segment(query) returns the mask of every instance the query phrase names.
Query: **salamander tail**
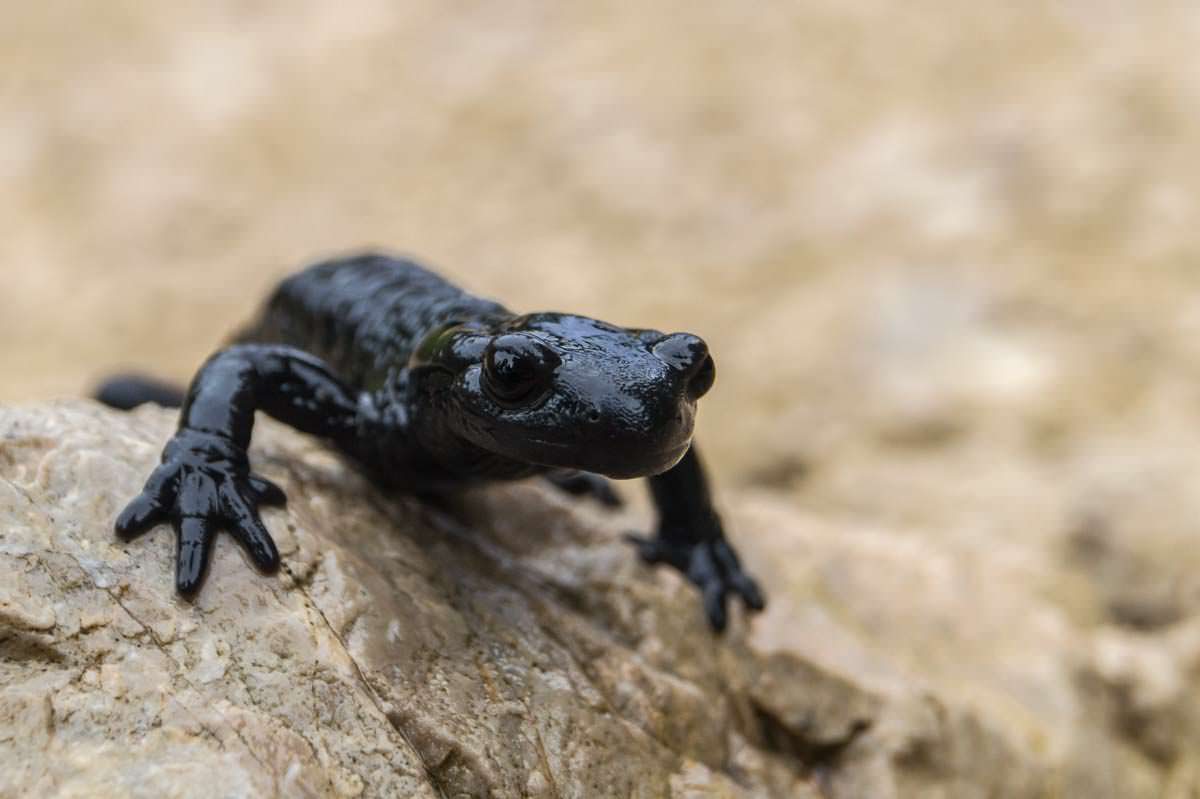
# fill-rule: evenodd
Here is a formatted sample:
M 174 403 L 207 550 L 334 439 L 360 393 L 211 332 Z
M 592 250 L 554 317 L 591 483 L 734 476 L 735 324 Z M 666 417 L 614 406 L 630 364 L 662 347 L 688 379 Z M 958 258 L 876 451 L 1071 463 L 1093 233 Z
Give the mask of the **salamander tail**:
M 159 380 L 137 375 L 119 375 L 106 380 L 94 391 L 94 398 L 105 405 L 121 410 L 129 410 L 146 403 L 154 403 L 164 407 L 173 408 L 181 406 L 185 397 L 185 391 L 178 386 Z

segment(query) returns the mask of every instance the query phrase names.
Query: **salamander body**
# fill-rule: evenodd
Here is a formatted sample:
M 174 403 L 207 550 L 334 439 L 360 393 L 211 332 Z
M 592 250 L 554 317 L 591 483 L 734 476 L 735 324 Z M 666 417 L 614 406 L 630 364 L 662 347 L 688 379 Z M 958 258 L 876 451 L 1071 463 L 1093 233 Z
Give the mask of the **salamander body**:
M 233 343 L 210 357 L 180 397 L 180 424 L 145 486 L 116 519 L 116 533 L 126 541 L 170 521 L 177 535 L 176 587 L 182 595 L 193 596 L 202 585 L 217 532 L 227 529 L 267 573 L 279 567 L 279 555 L 257 507 L 286 501 L 282 489 L 251 471 L 247 451 L 257 410 L 327 441 L 385 489 L 434 494 L 477 482 L 545 476 L 563 489 L 615 505 L 619 500 L 605 478 L 647 477 L 659 516 L 655 537 L 629 536 L 644 561 L 675 567 L 700 589 L 708 620 L 717 631 L 726 625 L 728 596 L 738 596 L 752 611 L 764 607 L 763 594 L 726 540 L 692 436 L 697 402 L 712 386 L 716 371 L 706 344 L 696 335 L 623 328 L 581 316 L 559 313 L 515 314 L 496 302 L 474 297 L 412 261 L 379 254 L 365 254 L 316 264 L 284 280 Z M 128 408 L 145 401 L 176 404 L 164 384 L 138 378 L 117 378 L 100 388 L 100 400 Z

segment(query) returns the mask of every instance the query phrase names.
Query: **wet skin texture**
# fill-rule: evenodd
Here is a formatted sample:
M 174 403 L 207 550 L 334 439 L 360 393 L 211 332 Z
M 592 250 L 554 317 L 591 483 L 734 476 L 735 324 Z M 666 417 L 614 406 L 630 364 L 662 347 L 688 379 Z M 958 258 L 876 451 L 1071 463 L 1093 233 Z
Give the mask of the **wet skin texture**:
M 433 494 L 483 481 L 544 476 L 565 490 L 613 505 L 620 502 L 605 478 L 647 477 L 660 518 L 656 537 L 628 536 L 645 562 L 673 566 L 699 587 L 709 622 L 718 632 L 726 626 L 728 597 L 735 594 L 752 611 L 764 607 L 763 595 L 726 540 L 692 438 L 696 401 L 711 388 L 716 372 L 704 341 L 694 335 L 622 328 L 585 317 L 559 313 L 513 314 L 498 304 L 469 295 L 411 261 L 370 254 L 317 264 L 283 281 L 265 305 L 258 320 L 203 365 L 184 396 L 153 380 L 117 377 L 100 388 L 98 399 L 124 409 L 147 401 L 182 406 L 178 430 L 164 450 L 160 465 L 115 522 L 117 535 L 129 541 L 163 522 L 171 521 L 177 535 L 177 590 L 188 597 L 200 590 L 218 530 L 228 530 L 264 572 L 278 569 L 279 555 L 257 508 L 286 501 L 281 488 L 252 473 L 247 454 L 256 410 L 323 439 L 354 461 L 382 488 Z

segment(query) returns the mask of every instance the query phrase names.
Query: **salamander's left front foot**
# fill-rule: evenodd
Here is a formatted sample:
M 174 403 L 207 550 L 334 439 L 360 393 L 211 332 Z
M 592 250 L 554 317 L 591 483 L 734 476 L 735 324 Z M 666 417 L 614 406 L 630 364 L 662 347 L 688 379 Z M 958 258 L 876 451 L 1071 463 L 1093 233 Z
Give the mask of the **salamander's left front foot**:
M 681 572 L 701 590 L 706 614 L 713 629 L 718 632 L 724 631 L 727 619 L 727 599 L 731 593 L 739 596 L 750 611 L 761 611 L 765 606 L 765 598 L 756 581 L 743 571 L 738 556 L 723 537 L 702 541 L 688 541 L 674 542 L 664 537 L 648 538 L 630 534 L 625 538 L 635 545 L 642 559 L 649 564 L 665 563 Z

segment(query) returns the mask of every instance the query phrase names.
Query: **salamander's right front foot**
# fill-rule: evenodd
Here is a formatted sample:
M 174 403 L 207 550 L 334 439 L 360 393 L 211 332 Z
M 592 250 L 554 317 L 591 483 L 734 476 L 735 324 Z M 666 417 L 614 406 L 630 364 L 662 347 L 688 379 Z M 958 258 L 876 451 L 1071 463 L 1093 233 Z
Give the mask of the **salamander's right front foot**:
M 276 484 L 250 473 L 248 458 L 243 448 L 224 436 L 184 428 L 178 432 L 164 450 L 161 464 L 151 475 L 141 493 L 132 500 L 116 520 L 115 529 L 120 538 L 129 541 L 147 532 L 159 523 L 171 521 L 177 535 L 176 588 L 182 594 L 190 598 L 198 591 L 204 580 L 217 532 L 224 528 L 236 538 L 263 572 L 274 572 L 279 566 L 279 552 L 257 513 L 259 505 L 283 505 L 286 501 L 286 495 Z

